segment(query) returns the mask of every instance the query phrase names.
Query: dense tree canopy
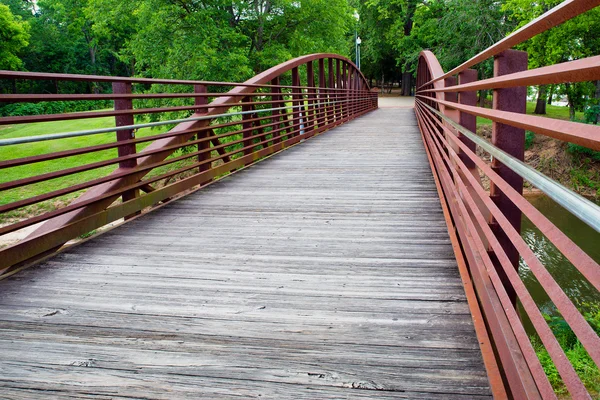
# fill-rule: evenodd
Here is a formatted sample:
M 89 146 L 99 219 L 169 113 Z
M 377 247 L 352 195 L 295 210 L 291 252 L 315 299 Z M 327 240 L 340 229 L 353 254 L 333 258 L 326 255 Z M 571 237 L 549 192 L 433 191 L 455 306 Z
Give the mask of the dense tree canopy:
M 316 52 L 334 52 L 354 58 L 354 30 L 362 37 L 362 71 L 373 81 L 409 82 L 415 71 L 419 53 L 424 49 L 433 50 L 445 70 L 455 67 L 557 4 L 562 0 L 542 0 L 533 3 L 527 0 L 192 0 L 0 0 L 0 34 L 3 40 L 0 49 L 0 68 L 47 72 L 143 76 L 148 77 L 240 81 L 293 57 Z M 521 45 L 529 54 L 531 69 L 600 53 L 600 9 L 596 8 Z M 542 105 L 556 94 L 567 94 L 573 110 L 589 103 L 591 98 L 600 96 L 600 84 L 579 83 L 536 88 Z M 25 89 L 49 92 L 100 91 L 104 88 L 75 83 L 40 82 Z M 492 64 L 490 60 L 477 66 L 481 79 L 492 75 Z M 17 86 L 0 88 L 5 91 L 21 90 Z M 352 15 L 357 12 L 361 16 L 358 22 Z
M 2 41 L 0 48 L 0 69 L 16 70 L 22 67 L 22 61 L 19 56 L 20 51 L 28 45 L 30 36 L 29 31 L 29 26 L 19 15 L 15 16 L 7 5 L 0 4 L 0 37 Z
M 346 0 L 250 0 L 134 0 L 125 2 L 120 0 L 1 0 L 4 4 L 0 10 L 2 35 L 10 39 L 2 48 L 3 68 L 22 69 L 45 72 L 129 75 L 176 78 L 238 81 L 293 57 L 314 52 L 331 52 L 347 54 L 353 20 L 353 10 Z

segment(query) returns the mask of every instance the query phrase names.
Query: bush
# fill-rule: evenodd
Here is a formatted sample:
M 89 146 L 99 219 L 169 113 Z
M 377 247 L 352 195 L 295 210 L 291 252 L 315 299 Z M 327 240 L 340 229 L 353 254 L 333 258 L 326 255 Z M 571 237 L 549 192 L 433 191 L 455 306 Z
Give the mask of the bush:
M 549 325 L 557 339 L 580 378 L 588 390 L 593 395 L 600 393 L 600 371 L 569 326 L 561 316 L 552 316 L 544 315 Z M 545 348 L 537 338 L 531 338 L 533 346 L 545 372 L 556 393 L 561 394 L 567 393 L 567 390 L 554 364 Z M 584 313 L 585 320 L 589 323 L 596 333 L 600 334 L 600 305 L 587 305 L 591 310 Z
M 593 160 L 598 161 L 600 161 L 600 152 L 576 144 L 570 143 L 568 143 L 567 151 L 568 150 L 571 154 L 583 157 L 588 157 Z
M 600 115 L 600 105 L 594 105 L 587 107 L 584 111 L 584 119 L 586 123 L 591 124 L 596 124 Z
M 0 106 L 0 116 L 4 117 L 15 116 L 25 116 L 49 114 L 56 114 L 74 112 L 79 112 L 110 108 L 113 107 L 112 101 L 103 100 L 99 101 L 94 101 L 84 100 L 82 101 L 63 101 L 49 102 L 27 103 L 13 103 L 2 106 Z
M 535 134 L 534 133 L 530 131 L 526 131 L 525 138 L 525 148 L 526 150 L 530 148 L 533 144 L 535 138 Z

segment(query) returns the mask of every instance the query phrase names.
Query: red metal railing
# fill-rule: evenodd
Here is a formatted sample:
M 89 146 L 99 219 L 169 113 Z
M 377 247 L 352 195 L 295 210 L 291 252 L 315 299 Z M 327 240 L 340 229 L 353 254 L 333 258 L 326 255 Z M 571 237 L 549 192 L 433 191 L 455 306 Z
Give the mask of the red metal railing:
M 0 139 L 0 154 L 8 155 L 13 147 L 48 140 L 52 143 L 68 138 L 97 135 L 116 132 L 116 137 L 104 143 L 17 158 L 1 157 L 0 169 L 29 167 L 67 159 L 76 159 L 91 154 L 98 154 L 98 160 L 10 180 L 0 180 L 0 192 L 19 190 L 36 184 L 70 178 L 68 185 L 0 204 L 0 214 L 17 213 L 10 223 L 0 227 L 0 237 L 39 224 L 33 233 L 23 240 L 0 251 L 0 273 L 15 270 L 20 265 L 54 251 L 70 240 L 120 219 L 132 217 L 144 210 L 211 181 L 365 113 L 377 108 L 377 94 L 370 91 L 366 79 L 350 60 L 333 54 L 315 54 L 294 59 L 270 69 L 243 83 L 168 80 L 0 71 L 0 79 L 77 81 L 112 83 L 112 94 L 0 94 L 0 102 L 16 102 L 106 100 L 114 101 L 114 110 L 0 118 L 0 125 L 10 125 L 107 117 L 115 117 L 115 127 L 65 133 Z M 171 98 L 194 99 L 194 104 L 162 107 L 134 107 L 134 102 Z M 169 112 L 195 112 L 190 117 L 180 119 L 135 123 L 135 116 L 157 114 Z M 135 130 L 146 127 L 176 125 L 166 132 L 136 137 Z M 146 89 L 151 85 L 172 86 L 177 93 L 150 93 L 146 90 L 132 90 L 134 84 Z M 79 175 L 105 167 L 114 167 L 113 171 L 82 180 Z M 56 206 L 50 203 L 83 190 L 86 191 L 70 203 Z M 19 217 L 18 210 L 26 210 L 25 217 Z M 112 152 L 110 157 L 99 156 L 107 151 Z M 47 125 L 39 125 L 40 134 Z M 136 148 L 147 144 L 141 151 Z
M 597 366 L 600 365 L 600 339 L 577 308 L 520 235 L 521 216 L 525 215 L 562 253 L 596 289 L 600 291 L 600 266 L 523 197 L 523 179 L 527 180 L 600 233 L 600 208 L 526 165 L 524 161 L 525 130 L 600 150 L 600 127 L 525 115 L 526 86 L 595 80 L 600 79 L 600 56 L 527 71 L 527 54 L 510 48 L 538 34 L 599 5 L 600 1 L 568 0 L 460 66 L 445 74 L 432 52 L 422 52 L 418 63 L 416 113 L 444 209 L 472 308 L 483 314 L 483 321 L 474 320 L 482 342 L 490 341 L 494 351 L 484 351 L 484 359 L 496 398 L 511 397 L 516 399 L 557 398 L 535 352 L 515 306 L 519 302 L 556 367 L 567 389 L 573 398 L 582 399 L 591 397 L 518 274 L 519 259 L 525 262 Z M 494 78 L 477 81 L 477 72 L 469 67 L 494 56 Z M 493 123 L 491 143 L 476 134 L 476 116 L 492 119 Z M 494 90 L 493 109 L 476 107 L 476 89 Z M 477 155 L 478 147 L 493 157 L 490 165 Z M 480 173 L 490 180 L 490 192 L 481 185 Z

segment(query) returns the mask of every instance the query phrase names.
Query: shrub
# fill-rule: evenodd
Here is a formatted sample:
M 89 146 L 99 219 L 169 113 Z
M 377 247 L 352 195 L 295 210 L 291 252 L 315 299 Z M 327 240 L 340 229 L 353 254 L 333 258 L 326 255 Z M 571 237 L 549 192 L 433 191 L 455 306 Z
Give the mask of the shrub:
M 600 161 L 600 152 L 576 144 L 570 143 L 568 143 L 567 151 L 571 153 L 571 154 L 584 157 L 588 157 L 593 160 L 598 161 Z
M 596 124 L 599 118 L 600 114 L 600 105 L 594 105 L 587 107 L 584 111 L 584 119 L 586 123 L 591 124 Z
M 534 133 L 530 131 L 526 131 L 525 136 L 525 148 L 526 150 L 530 148 L 533 144 L 535 138 L 535 134 Z
M 2 106 L 0 106 L 0 116 L 4 117 L 15 116 L 23 116 L 77 112 L 96 110 L 101 109 L 112 108 L 112 101 L 103 100 L 101 101 L 84 101 L 63 101 L 49 102 L 27 103 L 13 103 Z
M 552 316 L 544 315 L 549 325 L 557 339 L 580 378 L 588 390 L 594 395 L 600 394 L 600 371 L 569 326 L 561 316 Z M 557 370 L 548 353 L 538 338 L 531 338 L 533 346 L 545 372 L 556 393 L 563 394 L 567 392 L 566 388 Z M 590 311 L 584 313 L 585 320 L 589 323 L 596 333 L 600 334 L 600 305 L 588 305 Z

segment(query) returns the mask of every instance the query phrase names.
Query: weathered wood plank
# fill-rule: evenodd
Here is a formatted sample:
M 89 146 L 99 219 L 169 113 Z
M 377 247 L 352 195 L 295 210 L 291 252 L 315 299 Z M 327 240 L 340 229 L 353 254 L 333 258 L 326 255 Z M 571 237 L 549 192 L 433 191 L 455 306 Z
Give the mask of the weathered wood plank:
M 284 398 L 477 399 L 490 398 L 489 386 L 429 166 L 411 110 L 379 110 L 317 137 L 66 252 L 0 283 L 0 397 L 17 399 L 42 398 L 155 398 Z

